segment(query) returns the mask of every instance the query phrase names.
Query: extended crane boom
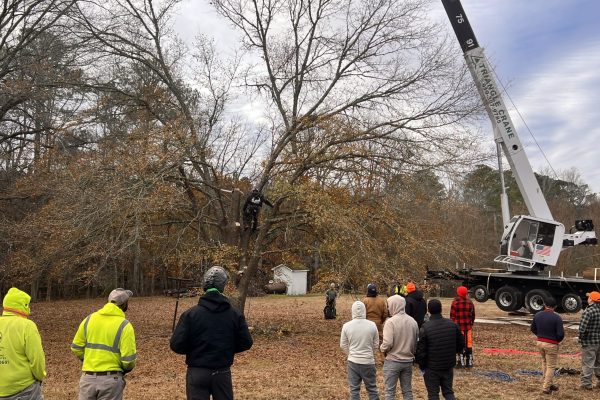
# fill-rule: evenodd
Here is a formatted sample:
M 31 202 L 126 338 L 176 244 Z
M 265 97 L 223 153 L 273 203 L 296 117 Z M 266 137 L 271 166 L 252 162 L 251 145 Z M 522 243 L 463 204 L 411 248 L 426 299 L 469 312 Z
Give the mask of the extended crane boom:
M 504 229 L 500 249 L 500 254 L 495 261 L 505 264 L 510 271 L 540 271 L 546 266 L 555 266 L 562 248 L 580 244 L 597 244 L 592 220 L 575 221 L 575 232 L 565 233 L 564 225 L 554 220 L 528 159 L 497 85 L 491 68 L 483 50 L 479 45 L 462 6 L 460 0 L 441 0 L 463 51 L 465 59 L 493 126 L 495 140 L 501 147 L 508 161 L 530 215 L 521 215 L 513 217 Z

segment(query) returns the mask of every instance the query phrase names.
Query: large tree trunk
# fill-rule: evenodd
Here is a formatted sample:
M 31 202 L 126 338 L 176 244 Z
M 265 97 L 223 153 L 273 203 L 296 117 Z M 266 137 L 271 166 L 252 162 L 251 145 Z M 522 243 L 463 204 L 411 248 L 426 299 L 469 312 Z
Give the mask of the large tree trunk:
M 32 279 L 30 289 L 31 293 L 30 294 L 32 303 L 33 302 L 37 301 L 38 296 L 39 282 L 39 278 L 40 280 L 39 274 Z
M 231 296 L 231 303 L 239 310 L 243 312 L 245 308 L 245 304 L 248 293 L 249 286 L 255 277 L 257 273 L 264 248 L 266 236 L 270 229 L 271 225 L 271 221 L 269 217 L 277 214 L 278 208 L 278 202 L 268 215 L 264 217 L 264 222 L 258 230 L 258 236 L 254 242 L 250 241 L 252 233 L 251 228 L 242 232 L 242 242 L 245 246 L 242 247 L 242 257 L 240 261 L 240 271 L 243 271 L 241 278 L 237 286 L 237 290 L 235 294 Z
M 48 273 L 46 281 L 46 285 L 47 289 L 46 294 L 46 301 L 51 301 L 52 283 L 52 279 L 50 273 Z

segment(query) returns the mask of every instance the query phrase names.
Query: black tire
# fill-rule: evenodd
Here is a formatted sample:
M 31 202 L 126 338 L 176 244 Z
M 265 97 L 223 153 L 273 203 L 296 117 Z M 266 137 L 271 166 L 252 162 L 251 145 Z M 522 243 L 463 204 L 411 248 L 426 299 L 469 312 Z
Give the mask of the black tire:
M 533 289 L 528 292 L 525 297 L 525 305 L 529 312 L 533 314 L 543 310 L 546 303 L 548 299 L 553 296 L 547 290 L 541 289 Z
M 489 293 L 485 285 L 477 285 L 471 288 L 472 297 L 478 302 L 486 302 L 489 298 Z
M 575 293 L 568 293 L 562 297 L 561 303 L 561 307 L 564 312 L 569 313 L 575 313 L 579 312 L 582 308 L 583 303 L 581 297 Z
M 523 297 L 521 291 L 514 287 L 510 286 L 503 286 L 496 291 L 495 300 L 498 308 L 506 312 L 514 311 L 520 309 L 523 305 Z

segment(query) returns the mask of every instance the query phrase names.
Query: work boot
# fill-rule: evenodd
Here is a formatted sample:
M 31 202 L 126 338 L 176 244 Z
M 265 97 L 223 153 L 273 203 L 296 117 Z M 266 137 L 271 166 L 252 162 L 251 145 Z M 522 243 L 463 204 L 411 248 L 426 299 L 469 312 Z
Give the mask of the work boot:
M 551 384 L 549 388 L 550 391 L 558 391 L 559 389 L 558 385 L 554 384 Z
M 583 390 L 593 390 L 593 389 L 592 385 L 582 385 L 584 384 L 580 385 L 580 389 Z
M 553 392 L 549 389 L 545 389 L 541 392 L 544 394 L 550 394 Z
M 470 353 L 466 355 L 466 368 L 473 368 L 473 355 L 474 354 Z

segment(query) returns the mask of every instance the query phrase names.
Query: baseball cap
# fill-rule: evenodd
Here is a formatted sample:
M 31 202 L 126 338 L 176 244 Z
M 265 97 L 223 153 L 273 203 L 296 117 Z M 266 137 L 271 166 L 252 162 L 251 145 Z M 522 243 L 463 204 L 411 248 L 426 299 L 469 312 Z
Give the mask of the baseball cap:
M 457 289 L 457 295 L 461 297 L 466 297 L 468 293 L 468 289 L 464 286 L 459 286 Z
M 594 302 L 600 302 L 600 292 L 596 291 L 593 291 L 588 294 L 589 299 Z
M 133 292 L 132 291 L 121 288 L 117 288 L 112 291 L 111 292 L 108 297 L 108 301 L 117 305 L 122 305 L 127 302 L 129 298 L 133 296 Z

